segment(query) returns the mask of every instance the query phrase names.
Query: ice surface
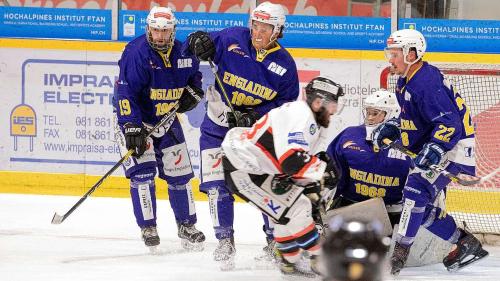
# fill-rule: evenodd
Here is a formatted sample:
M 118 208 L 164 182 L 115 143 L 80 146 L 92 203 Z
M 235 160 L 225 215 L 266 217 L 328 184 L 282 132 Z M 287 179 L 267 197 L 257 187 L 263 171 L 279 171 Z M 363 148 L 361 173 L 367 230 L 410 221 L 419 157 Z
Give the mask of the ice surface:
M 80 197 L 0 194 L 0 280 L 5 281 L 51 280 L 78 281 L 110 280 L 129 281 L 200 280 L 205 281 L 284 280 L 279 271 L 271 266 L 256 263 L 254 257 L 260 255 L 265 239 L 261 229 L 262 219 L 259 212 L 247 204 L 236 203 L 235 218 L 235 236 L 237 251 L 236 270 L 228 272 L 220 271 L 217 264 L 212 260 L 212 253 L 216 244 L 207 202 L 196 202 L 198 214 L 198 226 L 207 236 L 207 243 L 204 251 L 200 253 L 187 253 L 183 251 L 176 235 L 177 230 L 168 201 L 162 200 L 158 201 L 158 230 L 161 238 L 160 255 L 150 255 L 140 238 L 140 231 L 136 225 L 130 199 L 106 198 L 89 198 L 65 221 L 60 225 L 52 225 L 50 222 L 55 211 L 63 215 Z M 420 280 L 467 281 L 500 281 L 500 247 L 487 247 L 491 255 L 482 262 L 453 274 L 447 272 L 441 264 L 416 268 L 404 269 L 399 277 L 395 278 L 388 276 L 386 280 L 416 281 Z

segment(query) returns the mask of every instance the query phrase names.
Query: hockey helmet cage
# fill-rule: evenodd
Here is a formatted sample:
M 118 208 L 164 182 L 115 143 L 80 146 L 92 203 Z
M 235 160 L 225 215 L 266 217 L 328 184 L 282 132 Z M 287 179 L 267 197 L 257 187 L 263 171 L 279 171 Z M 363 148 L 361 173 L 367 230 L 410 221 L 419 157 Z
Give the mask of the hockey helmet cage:
M 147 38 L 148 42 L 152 48 L 156 50 L 161 52 L 165 52 L 174 45 L 175 38 L 176 24 L 176 19 L 174 13 L 170 7 L 162 7 L 154 6 L 150 11 L 148 15 L 146 20 L 148 27 L 152 28 L 161 29 L 172 29 L 171 37 L 167 39 L 167 45 L 161 46 L 153 42 L 152 36 L 150 30 L 147 31 Z
M 388 120 L 393 118 L 397 118 L 400 114 L 400 107 L 397 100 L 395 94 L 388 91 L 384 89 L 381 89 L 376 91 L 364 99 L 363 104 L 363 115 L 365 119 L 367 115 L 366 108 L 372 108 L 380 110 L 385 112 L 386 114 L 382 123 Z

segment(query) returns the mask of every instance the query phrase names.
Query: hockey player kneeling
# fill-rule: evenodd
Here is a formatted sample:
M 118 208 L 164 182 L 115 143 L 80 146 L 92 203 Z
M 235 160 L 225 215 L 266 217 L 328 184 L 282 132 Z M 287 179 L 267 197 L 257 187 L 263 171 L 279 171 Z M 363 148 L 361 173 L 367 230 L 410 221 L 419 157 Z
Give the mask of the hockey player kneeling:
M 315 277 L 317 270 L 317 257 L 320 250 L 319 235 L 312 217 L 312 209 L 311 198 L 318 201 L 321 188 L 319 183 L 323 178 L 324 186 L 334 186 L 337 175 L 336 169 L 332 162 L 323 161 L 317 156 L 310 154 L 311 149 L 318 143 L 321 129 L 328 127 L 330 118 L 337 110 L 338 98 L 344 94 L 342 88 L 330 79 L 323 77 L 315 77 L 305 88 L 306 100 L 287 103 L 271 111 L 260 119 L 250 128 L 237 127 L 230 130 L 221 144 L 225 154 L 223 164 L 227 184 L 234 192 L 266 214 L 276 222 L 274 233 L 277 250 L 281 256 L 280 269 L 282 273 Z M 303 251 L 307 251 L 310 257 L 311 270 L 303 270 L 296 265 Z

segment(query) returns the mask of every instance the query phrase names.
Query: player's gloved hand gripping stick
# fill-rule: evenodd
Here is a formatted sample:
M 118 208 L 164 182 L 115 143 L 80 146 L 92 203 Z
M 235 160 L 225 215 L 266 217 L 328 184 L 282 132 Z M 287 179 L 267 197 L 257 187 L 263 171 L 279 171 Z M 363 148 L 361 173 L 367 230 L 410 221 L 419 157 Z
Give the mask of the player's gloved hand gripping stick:
M 436 173 L 441 174 L 447 177 L 452 181 L 462 185 L 467 186 L 474 185 L 482 181 L 482 178 L 465 179 L 451 173 L 447 171 L 442 167 L 438 165 L 433 164 L 428 166 L 430 170 Z M 386 138 L 382 140 L 384 144 L 403 153 L 407 155 L 414 160 L 417 156 L 417 154 L 411 151 L 405 147 L 398 143 L 393 142 Z
M 233 115 L 236 123 L 238 124 L 240 121 L 240 115 L 236 113 L 236 112 L 230 100 L 220 79 L 214 64 L 212 60 L 209 58 L 208 57 L 208 61 L 210 65 L 212 71 L 215 77 L 216 81 L 220 88 L 227 102 L 228 107 L 230 108 L 231 112 Z
M 130 149 L 113 167 L 92 186 L 78 201 L 78 202 L 71 207 L 64 215 L 60 215 L 55 213 L 51 222 L 53 224 L 60 224 L 80 205 L 85 201 L 87 197 L 91 195 L 103 182 L 106 178 L 110 175 L 125 161 L 136 151 L 134 149 Z M 161 127 L 164 127 L 166 132 L 169 129 L 175 119 L 176 113 L 179 107 L 179 102 L 176 102 L 170 112 L 163 117 L 145 136 L 146 140 L 149 137 L 157 130 Z

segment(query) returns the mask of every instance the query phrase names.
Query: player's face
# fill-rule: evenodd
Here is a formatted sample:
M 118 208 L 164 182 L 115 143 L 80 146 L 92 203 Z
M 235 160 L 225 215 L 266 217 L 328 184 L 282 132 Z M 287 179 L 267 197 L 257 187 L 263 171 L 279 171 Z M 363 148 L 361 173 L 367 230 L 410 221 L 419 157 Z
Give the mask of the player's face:
M 168 44 L 173 31 L 172 29 L 161 29 L 152 27 L 148 27 L 149 30 L 151 34 L 153 42 L 154 43 L 159 46 L 162 47 L 166 46 Z
M 337 102 L 331 101 L 327 101 L 322 104 L 320 109 L 321 115 L 319 116 L 319 120 L 316 121 L 323 127 L 327 128 L 329 125 L 331 116 L 335 114 L 337 112 L 338 104 Z
M 386 115 L 386 112 L 375 108 L 373 108 L 367 107 L 365 111 L 365 125 L 371 126 L 379 124 L 383 121 Z
M 269 24 L 260 22 L 254 20 L 253 22 L 252 20 L 252 38 L 251 38 L 253 46 L 258 50 L 262 49 L 266 49 L 270 48 L 269 43 L 270 43 L 272 39 L 271 39 L 273 32 L 273 26 Z
M 407 65 L 404 61 L 404 58 L 402 49 L 394 48 L 393 49 L 389 49 L 384 52 L 386 52 L 386 56 L 388 60 L 391 65 L 390 69 L 391 73 L 399 75 L 403 75 L 405 73 Z

